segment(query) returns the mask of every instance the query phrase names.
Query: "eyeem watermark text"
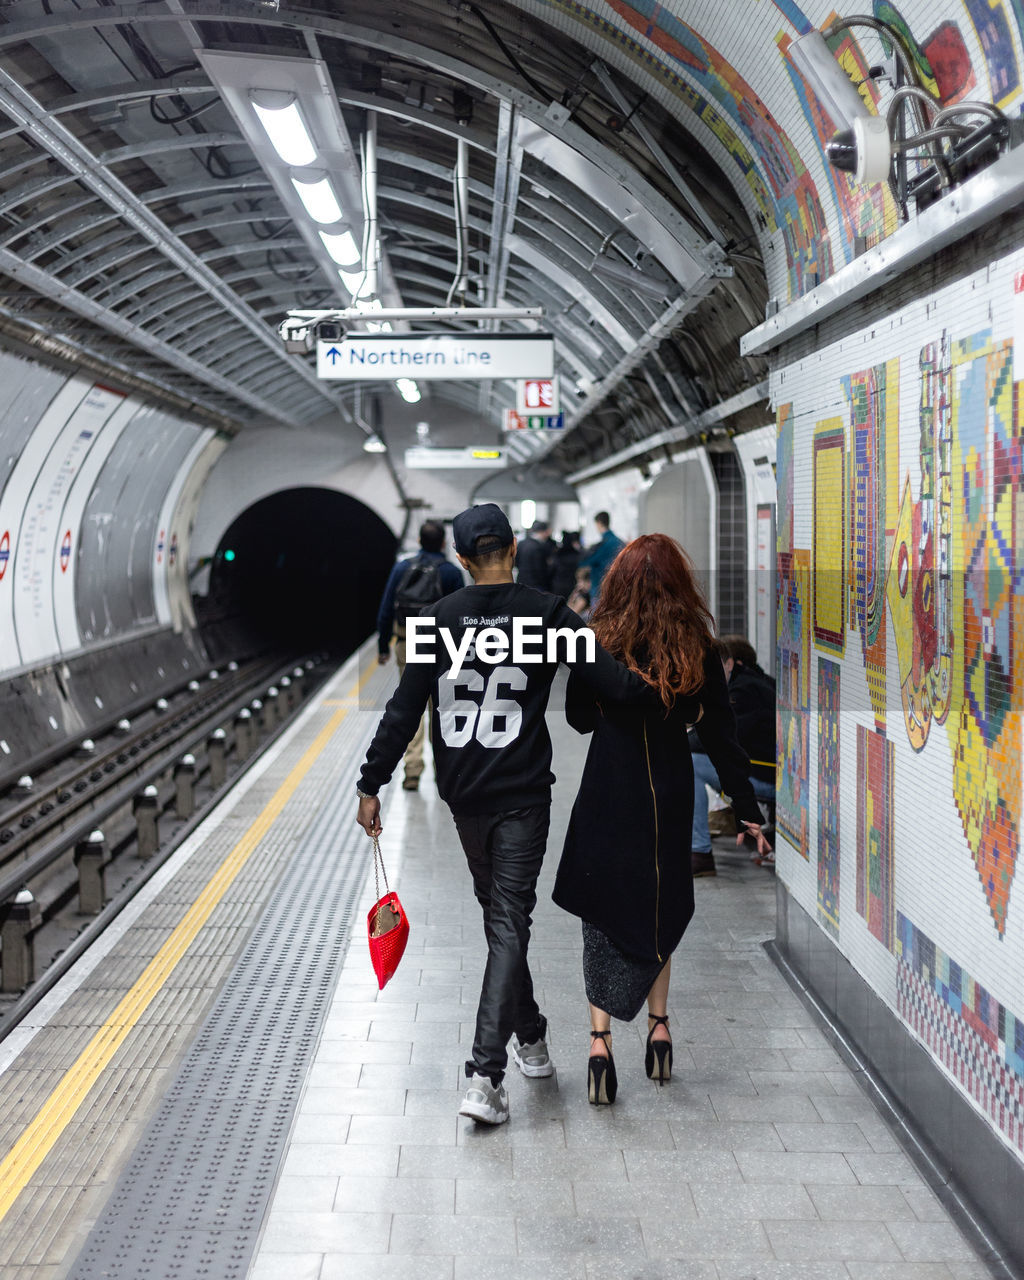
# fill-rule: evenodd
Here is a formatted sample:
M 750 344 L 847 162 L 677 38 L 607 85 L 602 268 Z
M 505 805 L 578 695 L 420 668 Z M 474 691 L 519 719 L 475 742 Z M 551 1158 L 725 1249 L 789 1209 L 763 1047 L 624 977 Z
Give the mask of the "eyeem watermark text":
M 466 661 L 476 658 L 490 665 L 510 663 L 517 665 L 565 662 L 572 664 L 583 662 L 593 663 L 596 659 L 596 637 L 589 628 L 545 627 L 541 617 L 514 617 L 510 618 L 511 634 L 495 626 L 468 625 L 457 640 L 450 627 L 438 626 L 435 617 L 409 617 L 406 624 L 406 662 L 435 663 L 439 653 L 437 642 L 439 638 L 451 661 L 451 667 L 446 674 L 451 680 L 457 677 Z

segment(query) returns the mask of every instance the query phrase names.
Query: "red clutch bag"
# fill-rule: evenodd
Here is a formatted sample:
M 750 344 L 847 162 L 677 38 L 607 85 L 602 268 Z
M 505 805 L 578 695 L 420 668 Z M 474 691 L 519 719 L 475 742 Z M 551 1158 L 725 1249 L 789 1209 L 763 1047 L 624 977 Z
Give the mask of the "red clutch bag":
M 396 892 L 390 891 L 377 837 L 373 837 L 374 869 L 377 900 L 368 913 L 367 920 L 368 939 L 371 961 L 381 990 L 394 975 L 404 952 L 409 934 L 409 921 Z M 384 878 L 385 895 L 381 898 L 379 876 Z

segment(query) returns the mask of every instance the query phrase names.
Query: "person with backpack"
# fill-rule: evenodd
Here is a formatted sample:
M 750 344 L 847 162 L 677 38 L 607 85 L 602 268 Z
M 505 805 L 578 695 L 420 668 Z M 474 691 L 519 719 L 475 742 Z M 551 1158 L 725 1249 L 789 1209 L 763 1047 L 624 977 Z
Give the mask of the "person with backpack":
M 377 617 L 378 641 L 378 662 L 383 665 L 389 660 L 391 639 L 395 639 L 395 653 L 400 675 L 404 672 L 406 661 L 406 624 L 409 616 L 417 616 L 423 608 L 462 588 L 464 581 L 462 573 L 444 557 L 445 532 L 443 524 L 435 520 L 427 520 L 420 526 L 419 537 L 421 550 L 416 556 L 396 563 L 386 584 Z M 405 753 L 403 789 L 416 792 L 424 767 L 425 722 L 423 718 Z

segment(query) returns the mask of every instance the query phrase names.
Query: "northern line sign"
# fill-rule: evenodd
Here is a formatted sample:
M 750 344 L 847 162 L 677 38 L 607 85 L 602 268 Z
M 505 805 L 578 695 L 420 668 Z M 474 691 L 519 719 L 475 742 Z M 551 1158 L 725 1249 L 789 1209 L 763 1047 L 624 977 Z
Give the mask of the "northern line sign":
M 317 376 L 322 379 L 347 380 L 377 380 L 409 377 L 419 380 L 463 380 L 497 378 L 553 377 L 554 346 L 553 337 L 547 334 L 459 334 L 451 333 L 383 334 L 353 334 L 338 342 L 319 340 L 317 344 Z

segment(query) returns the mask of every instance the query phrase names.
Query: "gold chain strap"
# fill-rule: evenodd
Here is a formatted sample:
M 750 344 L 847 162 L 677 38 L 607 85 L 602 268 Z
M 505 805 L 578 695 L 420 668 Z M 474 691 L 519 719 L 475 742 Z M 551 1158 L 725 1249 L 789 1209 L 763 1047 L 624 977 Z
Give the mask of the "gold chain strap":
M 381 853 L 378 836 L 374 835 L 372 838 L 373 842 L 375 885 L 375 901 L 380 901 L 381 896 L 379 890 L 379 875 L 382 875 L 384 880 L 386 893 L 390 893 L 386 872 Z

